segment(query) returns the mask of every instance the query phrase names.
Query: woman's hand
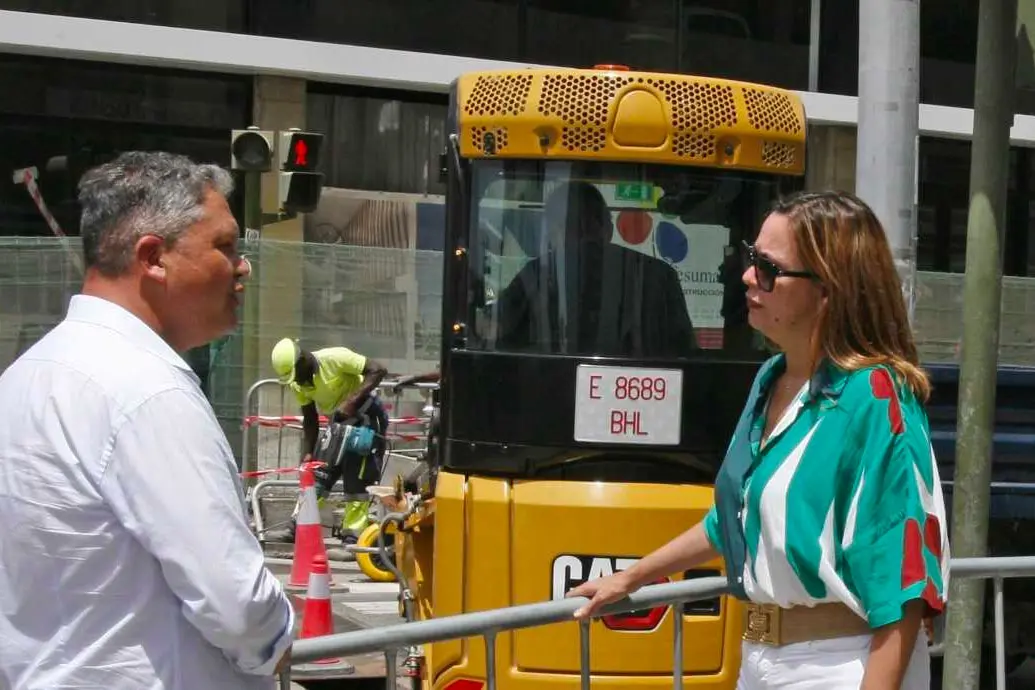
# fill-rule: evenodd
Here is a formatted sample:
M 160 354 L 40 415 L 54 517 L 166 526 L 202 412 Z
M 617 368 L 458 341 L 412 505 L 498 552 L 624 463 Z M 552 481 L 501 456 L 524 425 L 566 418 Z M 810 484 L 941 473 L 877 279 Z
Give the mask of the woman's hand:
M 626 597 L 636 588 L 627 573 L 620 572 L 615 574 L 586 582 L 568 592 L 566 598 L 580 596 L 590 598 L 589 602 L 577 610 L 573 616 L 577 619 L 589 618 L 602 607 Z

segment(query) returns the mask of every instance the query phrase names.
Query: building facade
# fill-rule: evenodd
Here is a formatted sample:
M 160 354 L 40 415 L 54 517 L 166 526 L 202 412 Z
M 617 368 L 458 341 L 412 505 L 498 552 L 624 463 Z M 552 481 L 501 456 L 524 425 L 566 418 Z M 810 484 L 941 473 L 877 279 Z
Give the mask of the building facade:
M 0 241 L 23 248 L 50 241 L 54 248 L 47 260 L 0 252 L 0 307 L 7 322 L 1 365 L 59 317 L 76 276 L 55 236 L 75 233 L 74 185 L 69 170 L 47 169 L 47 162 L 64 155 L 72 171 L 113 150 L 159 148 L 229 165 L 229 130 L 254 124 L 269 129 L 300 127 L 324 132 L 325 195 L 317 213 L 264 227 L 257 286 L 245 337 L 234 348 L 233 404 L 240 408 L 240 389 L 263 374 L 263 354 L 278 337 L 297 332 L 317 346 L 345 340 L 405 371 L 434 365 L 437 343 L 443 186 L 438 179 L 438 156 L 443 148 L 448 84 L 465 71 L 533 65 L 583 66 L 606 63 L 763 82 L 800 91 L 810 120 L 808 188 L 855 188 L 859 0 L 311 0 L 0 0 L 0 172 Z M 959 331 L 959 275 L 964 265 L 978 0 L 921 3 L 921 37 L 918 248 L 918 319 L 928 359 L 954 359 Z M 1035 0 L 1019 0 L 1016 112 L 1011 137 L 1004 294 L 1004 360 L 1035 364 L 1035 304 L 1027 279 L 1035 276 L 1035 64 L 1028 26 L 1035 26 Z M 56 223 L 47 223 L 26 187 L 10 174 L 36 165 L 40 188 Z M 199 371 L 216 364 L 210 351 L 197 356 Z M 272 176 L 264 186 L 264 204 L 275 205 Z M 334 253 L 300 246 L 334 243 Z

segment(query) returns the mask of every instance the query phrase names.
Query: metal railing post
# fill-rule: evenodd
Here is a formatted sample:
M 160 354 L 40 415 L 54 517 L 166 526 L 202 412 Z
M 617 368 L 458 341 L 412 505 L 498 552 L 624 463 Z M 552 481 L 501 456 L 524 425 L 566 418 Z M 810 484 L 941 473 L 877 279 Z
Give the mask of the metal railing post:
M 591 653 L 590 641 L 591 621 L 588 619 L 583 619 L 579 623 L 580 659 L 580 686 L 581 690 L 590 690 L 591 686 L 591 673 L 590 669 Z
M 486 669 L 486 678 L 487 690 L 496 690 L 496 631 L 488 631 L 483 636 L 485 647 Z
M 257 469 L 257 458 L 256 458 L 255 468 L 250 465 L 250 452 L 251 448 L 250 437 L 250 427 L 259 425 L 248 425 L 247 420 L 251 415 L 253 399 L 256 393 L 262 386 L 270 384 L 279 384 L 278 379 L 260 379 L 251 385 L 245 393 L 243 404 L 241 450 L 241 462 L 239 467 L 239 471 L 252 471 Z M 255 415 L 260 416 L 256 405 L 256 410 Z
M 389 690 L 397 690 L 397 675 L 396 670 L 398 650 L 395 647 L 384 651 L 386 667 L 386 688 Z
M 1003 578 L 996 576 L 993 580 L 994 604 L 994 622 L 996 669 L 996 684 L 997 690 L 1006 690 L 1005 651 Z
M 674 618 L 673 623 L 674 627 L 673 656 L 673 684 L 674 690 L 682 690 L 683 686 L 683 650 L 684 628 L 684 618 L 681 604 L 673 607 Z

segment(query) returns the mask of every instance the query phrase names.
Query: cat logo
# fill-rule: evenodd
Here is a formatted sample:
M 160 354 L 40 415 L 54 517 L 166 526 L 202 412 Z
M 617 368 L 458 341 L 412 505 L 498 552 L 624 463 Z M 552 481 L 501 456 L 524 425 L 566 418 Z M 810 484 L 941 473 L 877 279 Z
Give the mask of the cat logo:
M 566 593 L 587 581 L 609 576 L 627 569 L 637 562 L 640 558 L 622 557 L 594 556 L 563 554 L 553 559 L 551 579 L 551 599 L 563 599 Z M 612 630 L 650 632 L 659 626 L 669 606 L 661 606 L 650 609 L 603 617 L 602 621 L 606 627 Z M 669 578 L 662 578 L 656 583 L 667 582 Z

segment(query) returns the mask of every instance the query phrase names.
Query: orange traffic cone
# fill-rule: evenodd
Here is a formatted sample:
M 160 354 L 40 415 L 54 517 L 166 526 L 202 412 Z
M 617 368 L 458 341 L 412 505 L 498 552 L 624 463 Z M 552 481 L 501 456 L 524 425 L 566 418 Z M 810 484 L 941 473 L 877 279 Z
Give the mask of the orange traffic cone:
M 293 559 L 289 585 L 299 587 L 311 586 L 310 577 L 310 569 L 315 557 L 322 556 L 326 565 L 327 559 L 315 489 L 315 479 L 311 468 L 304 464 L 300 469 L 301 503 L 296 525 Z M 330 578 L 328 569 L 326 573 L 329 587 Z
M 330 590 L 330 580 L 328 560 L 325 554 L 317 554 L 312 560 L 308 587 L 304 603 L 300 637 L 302 639 L 333 634 L 333 629 Z M 324 664 L 333 664 L 341 662 L 337 657 L 319 660 L 313 663 Z

